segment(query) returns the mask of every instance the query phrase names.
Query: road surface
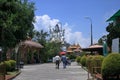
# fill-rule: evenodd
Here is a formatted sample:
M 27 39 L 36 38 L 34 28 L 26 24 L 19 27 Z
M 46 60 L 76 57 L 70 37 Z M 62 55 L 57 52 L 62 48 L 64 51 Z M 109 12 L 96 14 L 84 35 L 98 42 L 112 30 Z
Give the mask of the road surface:
M 71 65 L 72 66 L 67 66 L 66 70 L 65 68 L 64 70 L 61 62 L 60 67 L 60 69 L 55 69 L 55 64 L 53 63 L 38 64 L 36 65 L 28 65 L 24 66 L 24 68 L 20 70 L 22 71 L 20 75 L 19 75 L 15 78 L 12 80 L 87 80 L 88 78 L 88 74 L 85 70 L 80 67 L 82 66 L 78 66 L 76 62 L 72 62 Z

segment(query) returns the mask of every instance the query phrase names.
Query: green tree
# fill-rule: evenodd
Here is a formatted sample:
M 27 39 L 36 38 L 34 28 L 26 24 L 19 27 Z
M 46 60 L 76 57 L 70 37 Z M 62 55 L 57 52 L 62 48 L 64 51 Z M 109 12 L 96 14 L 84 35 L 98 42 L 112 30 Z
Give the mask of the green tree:
M 101 45 L 103 44 L 102 38 L 101 37 L 98 41 L 98 44 Z
M 49 34 L 48 33 L 43 31 L 44 30 L 39 30 L 41 31 L 34 31 L 34 40 L 35 40 L 40 43 L 40 44 L 44 46 L 45 47 L 41 49 L 39 55 L 40 53 L 40 58 L 42 62 L 47 62 L 48 54 L 47 56 L 46 50 L 47 52 L 46 45 L 47 39 L 45 38 L 47 38 Z
M 99 46 L 100 45 L 103 45 L 103 41 L 106 41 L 107 40 L 107 36 L 105 35 L 103 35 L 98 41 Z
M 41 31 L 34 31 L 35 37 L 34 35 L 34 39 L 38 41 L 40 43 L 44 45 L 46 43 L 47 39 L 47 37 L 50 35 L 48 33 L 43 31 L 44 30 L 39 30 Z
M 107 43 L 110 48 L 112 44 L 112 39 L 119 38 L 120 38 L 120 23 L 116 23 L 115 25 L 112 23 L 111 23 L 107 26 L 106 31 L 110 33 L 107 35 L 108 40 L 107 38 Z
M 47 53 L 49 57 L 50 58 L 54 57 L 57 53 L 58 55 L 61 50 L 60 47 L 61 49 L 61 43 L 52 42 L 48 42 L 46 45 L 47 49 Z
M 49 38 L 48 40 L 49 34 L 48 33 L 43 31 L 44 30 L 39 30 L 41 31 L 34 31 L 34 40 L 40 43 L 40 44 L 44 46 L 45 47 L 41 49 L 40 52 L 40 56 L 41 62 L 46 62 L 49 60 L 47 59 L 52 59 L 52 56 L 53 58 L 56 54 L 60 54 L 59 53 L 61 49 L 60 50 L 61 44 L 62 43 L 50 42 L 49 43 Z
M 33 25 L 34 19 L 34 3 L 29 2 L 26 0 L 0 0 L 0 46 L 3 48 L 3 52 L 6 53 L 7 49 L 12 48 L 19 42 L 22 40 L 26 39 L 26 36 L 29 34 L 32 38 L 32 31 L 34 27 Z

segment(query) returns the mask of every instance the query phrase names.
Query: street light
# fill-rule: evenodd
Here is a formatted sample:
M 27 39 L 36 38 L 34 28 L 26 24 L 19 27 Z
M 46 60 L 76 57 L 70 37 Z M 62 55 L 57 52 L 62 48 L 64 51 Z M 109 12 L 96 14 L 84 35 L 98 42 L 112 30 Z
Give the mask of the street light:
M 93 45 L 93 38 L 92 27 L 92 19 L 89 17 L 84 17 L 89 20 L 90 20 L 91 26 L 91 45 Z

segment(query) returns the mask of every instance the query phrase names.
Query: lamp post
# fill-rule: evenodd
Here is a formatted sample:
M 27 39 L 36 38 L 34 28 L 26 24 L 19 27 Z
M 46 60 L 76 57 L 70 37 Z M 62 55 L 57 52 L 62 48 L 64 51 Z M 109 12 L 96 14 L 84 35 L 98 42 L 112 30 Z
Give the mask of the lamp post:
M 84 18 L 89 20 L 91 25 L 90 24 L 91 32 L 91 47 L 93 44 L 93 40 L 92 27 L 92 19 L 90 17 L 86 17 Z M 91 63 L 88 63 L 88 80 L 89 80 L 89 69 L 90 65 L 89 64 Z M 91 53 L 92 55 L 92 50 Z
M 93 45 L 93 38 L 92 27 L 92 19 L 89 17 L 84 17 L 89 20 L 91 24 L 91 28 L 90 26 L 91 30 L 91 45 Z

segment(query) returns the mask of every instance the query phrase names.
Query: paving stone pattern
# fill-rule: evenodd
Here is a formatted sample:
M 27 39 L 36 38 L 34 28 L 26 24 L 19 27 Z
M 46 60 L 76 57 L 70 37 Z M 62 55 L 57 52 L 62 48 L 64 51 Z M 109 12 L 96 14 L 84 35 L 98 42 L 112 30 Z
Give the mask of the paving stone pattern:
M 87 80 L 88 78 L 88 74 L 85 70 L 80 67 L 82 66 L 78 66 L 76 62 L 72 62 L 71 66 L 67 66 L 66 70 L 65 68 L 64 70 L 61 62 L 60 67 L 60 69 L 56 69 L 55 66 L 55 64 L 53 63 L 40 64 L 38 65 L 39 64 L 35 65 L 28 65 L 24 66 L 24 68 L 20 70 L 22 71 L 20 75 L 19 75 L 15 78 L 12 80 Z

